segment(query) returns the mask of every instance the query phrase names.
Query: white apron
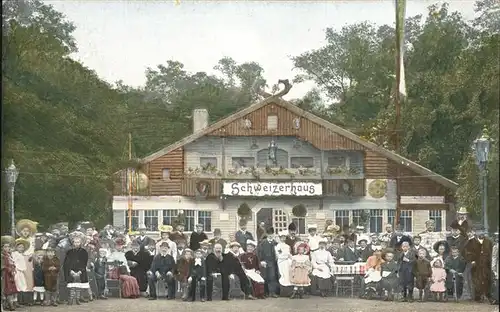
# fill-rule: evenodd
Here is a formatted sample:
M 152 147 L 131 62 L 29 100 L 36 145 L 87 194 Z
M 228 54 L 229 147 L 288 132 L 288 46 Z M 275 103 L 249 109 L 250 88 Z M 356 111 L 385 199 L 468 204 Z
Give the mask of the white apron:
M 290 246 L 285 243 L 278 243 L 275 247 L 276 252 L 278 269 L 280 276 L 279 280 L 279 284 L 286 287 L 288 286 L 292 286 L 290 279 L 291 255 Z
M 371 269 L 369 269 L 365 275 L 365 284 L 367 284 L 373 282 L 379 282 L 382 278 L 381 271 L 374 270 L 373 268 Z
M 27 268 L 26 266 L 25 259 L 24 255 L 16 251 L 12 252 L 12 258 L 16 267 L 16 273 L 14 277 L 16 287 L 19 292 L 24 292 L 28 291 L 27 284 L 24 272 L 25 272 Z
M 257 283 L 258 283 L 262 284 L 266 282 L 264 280 L 262 277 L 259 273 L 257 273 L 255 269 L 251 269 L 249 270 L 245 269 L 245 273 L 248 278 Z
M 330 253 L 326 250 L 316 250 L 311 255 L 311 261 L 313 269 L 312 271 L 312 275 L 323 279 L 328 279 L 332 277 L 331 268 L 333 265 L 333 258 Z

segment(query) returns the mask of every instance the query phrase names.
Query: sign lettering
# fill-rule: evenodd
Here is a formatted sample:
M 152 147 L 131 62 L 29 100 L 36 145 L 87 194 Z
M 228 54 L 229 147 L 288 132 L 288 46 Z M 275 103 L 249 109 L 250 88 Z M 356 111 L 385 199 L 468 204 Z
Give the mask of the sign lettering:
M 223 195 L 230 196 L 258 196 L 256 197 L 265 196 L 322 196 L 322 183 L 302 182 L 225 182 L 223 185 Z

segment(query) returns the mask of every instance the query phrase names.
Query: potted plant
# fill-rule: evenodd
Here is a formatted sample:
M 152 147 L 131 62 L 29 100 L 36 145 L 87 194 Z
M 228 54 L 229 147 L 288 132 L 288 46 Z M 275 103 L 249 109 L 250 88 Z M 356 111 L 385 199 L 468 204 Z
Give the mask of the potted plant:
M 252 211 L 250 207 L 249 207 L 247 203 L 243 203 L 238 207 L 237 212 L 237 213 L 241 220 L 242 219 L 249 219 L 251 216 Z

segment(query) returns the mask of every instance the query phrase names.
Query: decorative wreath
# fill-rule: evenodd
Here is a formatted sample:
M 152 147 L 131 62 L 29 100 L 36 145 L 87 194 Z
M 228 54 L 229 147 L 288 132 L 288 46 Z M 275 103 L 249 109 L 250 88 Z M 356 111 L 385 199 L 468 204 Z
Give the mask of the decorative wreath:
M 292 208 L 292 212 L 293 216 L 300 218 L 302 218 L 306 217 L 307 213 L 307 211 L 306 207 L 302 204 L 298 204 Z
M 347 196 L 348 196 L 352 195 L 353 191 L 353 187 L 350 181 L 346 180 L 342 180 L 340 185 L 338 189 L 339 193 L 343 194 Z
M 247 203 L 242 203 L 239 207 L 237 211 L 238 216 L 243 218 L 248 217 L 251 215 L 251 210 Z
M 203 195 L 207 195 L 210 191 L 210 186 L 209 182 L 202 180 L 203 181 L 198 181 L 196 184 L 196 190 L 197 190 L 199 194 Z
M 373 181 L 368 185 L 368 192 L 371 197 L 378 199 L 383 197 L 386 195 L 387 187 L 387 181 L 378 179 Z

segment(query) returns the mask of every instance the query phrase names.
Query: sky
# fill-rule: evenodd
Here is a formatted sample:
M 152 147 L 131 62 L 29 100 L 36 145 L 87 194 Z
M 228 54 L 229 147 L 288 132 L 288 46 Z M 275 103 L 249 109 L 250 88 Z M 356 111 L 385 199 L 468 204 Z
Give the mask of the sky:
M 213 68 L 222 57 L 229 56 L 239 63 L 250 61 L 258 62 L 264 69 L 264 77 L 270 86 L 280 79 L 292 79 L 297 74 L 290 57 L 323 46 L 326 28 L 339 29 L 346 25 L 366 21 L 378 25 L 394 23 L 394 6 L 392 0 L 356 1 L 201 1 L 178 0 L 180 4 L 173 0 L 153 1 L 102 1 L 83 1 L 59 0 L 45 2 L 64 14 L 76 25 L 75 35 L 79 51 L 72 57 L 95 71 L 103 79 L 111 83 L 121 80 L 126 84 L 134 86 L 144 85 L 146 67 L 154 68 L 159 64 L 165 64 L 167 60 L 175 60 L 184 64 L 187 71 L 192 72 L 204 71 L 208 73 L 215 73 Z M 461 12 L 468 20 L 474 17 L 474 0 L 450 0 L 450 10 Z M 406 16 L 426 14 L 428 5 L 443 2 L 418 0 L 407 2 Z M 299 98 L 315 86 L 313 82 L 294 85 L 286 98 Z

